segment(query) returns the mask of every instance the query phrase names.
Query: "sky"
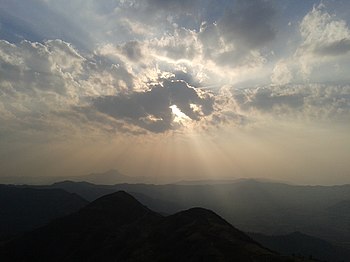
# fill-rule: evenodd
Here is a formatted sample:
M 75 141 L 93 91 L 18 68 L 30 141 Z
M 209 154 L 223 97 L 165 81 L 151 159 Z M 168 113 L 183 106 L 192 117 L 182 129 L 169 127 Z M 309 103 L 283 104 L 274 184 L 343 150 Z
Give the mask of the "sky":
M 154 183 L 182 180 L 252 178 L 263 178 L 300 184 L 319 184 L 326 185 L 350 183 L 350 1 L 258 0 L 62 0 L 0 0 L 0 176 L 58 176 L 81 175 L 113 169 L 130 176 L 148 176 Z

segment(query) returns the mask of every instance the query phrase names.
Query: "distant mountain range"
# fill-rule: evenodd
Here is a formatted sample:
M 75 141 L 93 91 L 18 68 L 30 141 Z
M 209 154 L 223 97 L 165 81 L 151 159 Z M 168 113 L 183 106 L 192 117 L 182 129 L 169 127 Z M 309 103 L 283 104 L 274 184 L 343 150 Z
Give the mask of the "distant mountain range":
M 49 187 L 64 189 L 78 194 L 87 200 L 91 201 L 103 195 L 120 190 L 124 190 L 132 194 L 151 208 L 159 212 L 170 214 L 189 208 L 199 206 L 210 209 L 226 218 L 231 223 L 246 232 L 257 232 L 268 235 L 280 235 L 287 234 L 297 231 L 329 241 L 339 246 L 350 248 L 350 229 L 349 224 L 350 212 L 348 205 L 350 198 L 350 186 L 297 186 L 278 183 L 262 182 L 251 180 L 242 180 L 229 184 L 205 185 L 172 185 L 121 184 L 110 186 L 95 185 L 87 183 L 63 182 L 55 184 Z
M 98 184 L 112 185 L 122 183 L 145 183 L 149 181 L 150 180 L 145 177 L 133 177 L 124 175 L 117 170 L 113 169 L 103 173 L 92 173 L 87 175 L 81 176 L 77 176 L 69 178 L 70 180 L 75 181 L 83 181 Z
M 7 176 L 0 177 L 0 183 L 5 184 L 14 184 L 21 185 L 25 184 L 30 185 L 45 185 L 50 184 L 61 181 L 68 180 L 78 182 L 84 181 L 96 184 L 112 185 L 122 183 L 148 183 L 153 182 L 149 178 L 141 176 L 135 177 L 125 175 L 114 169 L 112 169 L 105 172 L 99 173 L 93 173 L 85 175 L 77 176 L 11 176 L 5 177 Z
M 50 223 L 9 242 L 0 245 L 0 261 L 244 261 L 302 261 L 295 258 L 281 256 L 263 247 L 245 234 L 232 226 L 212 211 L 201 208 L 193 208 L 165 217 L 147 208 L 126 192 L 121 191 L 99 198 L 79 211 Z
M 91 173 L 86 175 L 72 176 L 4 176 L 0 176 L 0 183 L 4 184 L 31 185 L 46 185 L 58 182 L 65 181 L 83 182 L 87 182 L 100 185 L 113 185 L 123 183 L 127 183 L 134 184 L 138 183 L 155 184 L 168 184 L 170 181 L 161 180 L 157 179 L 157 181 L 151 177 L 141 176 L 128 176 L 123 174 L 119 171 L 115 169 L 112 169 L 105 172 L 97 173 Z M 230 184 L 245 181 L 250 179 L 238 178 L 240 179 L 215 179 L 193 180 L 186 180 L 174 181 L 170 184 L 185 185 L 209 185 Z M 264 182 L 280 182 L 267 179 L 254 179 L 255 181 Z

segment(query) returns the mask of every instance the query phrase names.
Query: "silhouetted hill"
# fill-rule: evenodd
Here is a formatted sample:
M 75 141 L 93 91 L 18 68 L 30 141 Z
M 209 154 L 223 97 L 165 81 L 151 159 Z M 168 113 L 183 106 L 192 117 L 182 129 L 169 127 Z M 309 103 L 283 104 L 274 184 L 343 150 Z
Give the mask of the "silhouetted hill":
M 213 212 L 202 208 L 195 208 L 178 213 L 168 217 L 164 217 L 152 211 L 140 203 L 130 195 L 124 192 L 117 192 L 98 199 L 75 213 L 54 221 L 48 225 L 26 234 L 22 237 L 0 246 L 0 261 L 244 261 L 298 261 L 291 258 L 282 257 L 259 245 L 249 237 L 232 226 Z
M 306 235 L 299 232 L 295 232 L 287 235 L 270 236 L 254 233 L 248 234 L 254 239 L 265 246 L 282 254 L 289 255 L 296 255 L 306 257 L 312 257 L 322 261 L 336 262 L 343 261 L 350 261 L 350 250 L 334 245 L 324 240 Z
M 169 258 L 169 254 L 173 254 L 172 261 L 267 261 L 285 261 L 281 257 L 265 249 L 255 242 L 242 232 L 232 226 L 212 211 L 201 208 L 193 208 L 188 210 L 177 213 L 164 219 L 155 229 L 151 236 L 152 242 L 162 253 L 158 255 L 159 261 L 167 261 Z
M 132 246 L 137 242 L 142 231 L 138 227 L 147 228 L 148 224 L 153 224 L 160 220 L 161 216 L 153 212 L 138 202 L 131 196 L 124 192 L 118 192 L 113 194 L 105 196 L 91 203 L 77 212 L 61 219 L 56 220 L 45 226 L 25 235 L 18 239 L 11 242 L 0 248 L 3 259 L 0 254 L 0 260 L 6 261 L 107 261 L 112 258 L 122 255 L 119 251 L 127 249 L 129 245 Z
M 0 185 L 0 238 L 3 239 L 25 231 L 31 230 L 37 227 L 44 225 L 54 218 L 61 217 L 76 211 L 88 204 L 88 202 L 76 194 L 67 192 L 61 189 L 45 189 L 23 188 L 12 186 Z

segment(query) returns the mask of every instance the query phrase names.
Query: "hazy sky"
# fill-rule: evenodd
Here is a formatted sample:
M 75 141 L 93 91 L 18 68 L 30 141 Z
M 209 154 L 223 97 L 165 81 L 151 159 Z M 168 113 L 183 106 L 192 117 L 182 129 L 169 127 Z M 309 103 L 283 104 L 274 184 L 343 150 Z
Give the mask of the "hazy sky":
M 150 175 L 155 182 L 191 179 L 254 177 L 313 184 L 331 184 L 350 183 L 350 1 L 260 0 L 138 0 L 0 0 L 0 176 L 77 175 L 116 168 L 126 175 Z

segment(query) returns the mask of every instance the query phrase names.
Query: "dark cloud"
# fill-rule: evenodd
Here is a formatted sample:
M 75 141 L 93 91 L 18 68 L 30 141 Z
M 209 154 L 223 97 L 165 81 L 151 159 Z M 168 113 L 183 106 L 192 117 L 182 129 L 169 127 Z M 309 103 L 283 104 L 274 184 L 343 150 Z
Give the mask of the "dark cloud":
M 128 42 L 127 42 L 120 47 L 123 54 L 127 57 L 132 61 L 139 61 L 142 57 L 142 53 L 140 45 L 138 41 L 130 41 Z
M 273 22 L 275 10 L 271 2 L 260 0 L 253 0 L 243 1 L 239 0 L 233 5 L 227 8 L 215 23 L 202 22 L 198 36 L 203 48 L 203 53 L 206 58 L 212 60 L 219 65 L 240 66 L 254 66 L 261 63 L 261 50 L 270 42 L 275 38 L 276 32 L 273 26 Z M 254 53 L 253 51 L 259 51 Z
M 305 85 L 287 85 L 278 87 L 274 86 L 267 86 L 254 89 L 236 90 L 233 96 L 234 100 L 241 110 L 247 114 L 248 118 L 251 113 L 254 115 L 257 113 L 269 114 L 275 117 L 283 117 L 288 116 L 301 118 L 305 117 L 308 119 L 316 119 L 344 121 L 348 121 L 350 109 L 350 87 L 347 85 L 338 85 L 310 84 Z
M 192 120 L 200 120 L 202 116 L 211 114 L 214 110 L 214 99 L 208 94 L 199 94 L 197 90 L 189 86 L 183 81 L 169 81 L 165 80 L 161 85 L 157 85 L 148 91 L 115 96 L 108 96 L 97 98 L 93 101 L 94 106 L 101 112 L 118 119 L 122 119 L 128 122 L 155 133 L 164 132 L 173 128 L 173 122 L 174 116 L 170 106 L 175 105 Z M 197 110 L 193 108 L 193 104 L 197 106 Z
M 338 41 L 331 43 L 327 45 L 320 46 L 315 48 L 314 52 L 317 54 L 322 55 L 336 56 L 344 54 L 350 51 L 350 39 L 345 39 L 345 38 Z
M 153 7 L 155 8 L 164 9 L 168 11 L 173 11 L 175 7 L 176 10 L 177 9 L 186 10 L 191 9 L 200 1 L 196 0 L 189 1 L 187 0 L 147 0 L 148 4 Z
M 266 111 L 270 111 L 276 106 L 287 106 L 293 108 L 299 108 L 303 106 L 304 102 L 304 95 L 296 93 L 286 94 L 279 94 L 269 89 L 265 88 L 257 89 L 254 95 L 248 96 L 244 94 L 237 94 L 234 96 L 236 101 L 240 104 L 242 108 L 247 109 L 253 107 L 259 110 Z
M 254 49 L 262 46 L 275 38 L 275 31 L 272 26 L 272 19 L 275 11 L 270 2 L 259 0 L 239 0 L 233 8 L 235 9 L 227 10 L 222 19 L 218 21 L 218 26 L 224 38 L 228 41 L 238 43 L 241 49 L 242 48 Z

